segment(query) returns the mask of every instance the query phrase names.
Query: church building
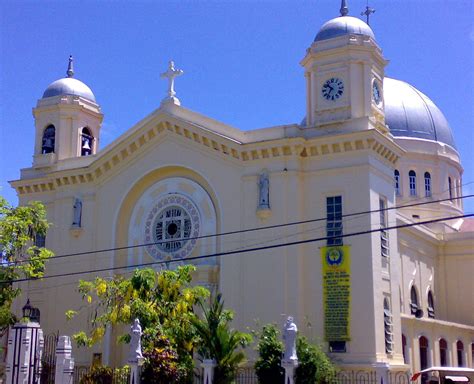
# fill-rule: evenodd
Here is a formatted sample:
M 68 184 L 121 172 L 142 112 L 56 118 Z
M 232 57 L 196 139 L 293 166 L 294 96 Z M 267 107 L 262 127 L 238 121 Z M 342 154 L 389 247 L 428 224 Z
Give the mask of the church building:
M 320 342 L 337 364 L 347 369 L 374 370 L 383 367 L 394 373 L 441 365 L 474 367 L 474 220 L 463 217 L 462 166 L 449 122 L 433 101 L 409 83 L 384 76 L 387 62 L 371 28 L 362 20 L 350 16 L 343 0 L 339 16 L 324 23 L 307 47 L 301 47 L 306 99 L 306 117 L 293 124 L 243 131 L 182 106 L 174 89 L 176 77 L 183 74 L 172 61 L 163 76 L 168 80 L 168 94 L 154 111 L 104 148 L 100 148 L 103 114 L 91 88 L 76 78 L 71 57 L 66 77 L 49 84 L 34 108 L 35 142 L 32 167 L 22 169 L 20 178 L 12 182 L 22 206 L 35 199 L 45 203 L 51 227 L 44 244 L 58 255 L 77 254 L 48 261 L 45 275 L 104 270 L 100 272 L 25 282 L 23 295 L 41 310 L 41 324 L 45 333 L 72 334 L 85 327 L 87 315 L 66 322 L 65 310 L 81 308 L 82 300 L 77 288 L 78 280 L 129 272 L 142 263 L 155 263 L 157 270 L 188 261 L 198 266 L 194 281 L 224 295 L 225 305 L 235 311 L 234 326 L 242 330 L 271 322 L 281 324 L 291 314 L 301 333 Z M 101 353 L 104 364 L 122 365 L 126 356 L 109 333 L 102 345 L 74 352 L 77 364 L 89 364 L 94 353 Z

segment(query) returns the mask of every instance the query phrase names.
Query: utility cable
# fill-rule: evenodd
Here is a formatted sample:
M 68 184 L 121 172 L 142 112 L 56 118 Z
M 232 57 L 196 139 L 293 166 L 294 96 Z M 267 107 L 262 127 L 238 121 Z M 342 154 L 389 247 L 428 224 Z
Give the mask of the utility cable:
M 304 220 L 286 223 L 272 225 L 218 233 L 193 237 L 189 237 L 185 239 L 179 239 L 188 241 L 215 237 L 226 236 L 263 230 L 274 229 L 289 226 L 304 224 L 327 220 L 327 216 L 319 218 Z M 342 215 L 341 218 L 345 218 L 368 214 L 413 207 L 443 202 L 469 198 L 474 197 L 474 194 L 461 196 L 415 203 L 407 204 L 399 206 L 395 206 L 379 209 L 356 212 Z M 118 247 L 106 248 L 97 250 L 78 252 L 54 256 L 49 258 L 49 260 L 100 253 L 125 250 L 161 244 L 165 244 L 169 242 L 175 242 L 176 238 L 171 240 L 166 240 Z M 8 265 L 11 266 L 29 262 L 29 260 L 19 260 Z
M 117 270 L 151 266 L 156 265 L 168 265 L 172 263 L 187 262 L 195 260 L 200 260 L 213 257 L 219 257 L 250 252 L 259 251 L 309 243 L 331 239 L 338 238 L 352 237 L 367 234 L 383 231 L 405 228 L 416 226 L 451 220 L 455 220 L 474 216 L 474 213 L 450 217 L 446 217 L 412 223 L 403 224 L 399 225 L 356 232 L 334 236 L 328 236 L 277 244 L 231 251 L 221 252 L 205 255 L 175 259 L 174 260 L 158 261 L 145 263 L 141 263 L 124 266 L 101 268 L 90 270 L 65 273 L 45 276 L 40 279 L 42 280 L 61 277 L 66 277 Z M 30 281 L 39 279 L 25 278 L 20 279 L 8 280 L 1 280 L 0 284 Z

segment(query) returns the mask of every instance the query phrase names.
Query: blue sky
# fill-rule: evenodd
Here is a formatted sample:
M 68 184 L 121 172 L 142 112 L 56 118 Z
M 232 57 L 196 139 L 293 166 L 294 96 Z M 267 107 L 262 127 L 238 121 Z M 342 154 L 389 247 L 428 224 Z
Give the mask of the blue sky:
M 299 63 L 320 27 L 327 20 L 338 15 L 340 0 L 308 1 L 299 0 L 277 1 L 270 0 L 220 1 L 13 1 L 3 0 L 0 4 L 0 122 L 1 136 L 0 193 L 15 205 L 17 200 L 7 181 L 19 178 L 19 169 L 32 165 L 34 126 L 31 110 L 50 82 L 65 76 L 68 55 L 74 54 L 76 77 L 92 88 L 105 116 L 101 136 L 102 148 L 157 108 L 166 91 L 166 82 L 158 77 L 165 70 L 169 59 L 174 59 L 177 67 L 186 73 L 176 81 L 176 89 L 183 106 L 244 130 L 301 121 L 305 113 L 305 87 L 303 70 Z M 473 2 L 458 0 L 369 0 L 376 11 L 371 20 L 371 26 L 389 64 L 385 70 L 388 76 L 409 82 L 431 98 L 445 114 L 452 128 L 465 170 L 463 184 L 474 182 L 474 134 L 473 57 L 474 53 Z M 367 0 L 348 0 L 350 15 L 359 16 Z M 474 199 L 465 202 L 466 211 L 474 212 Z M 465 187 L 464 193 L 474 193 L 474 183 Z

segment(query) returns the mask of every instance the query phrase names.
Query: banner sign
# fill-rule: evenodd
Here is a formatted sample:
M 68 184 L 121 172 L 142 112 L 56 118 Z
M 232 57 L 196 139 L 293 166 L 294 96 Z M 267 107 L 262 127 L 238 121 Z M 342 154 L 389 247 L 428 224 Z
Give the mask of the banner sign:
M 325 341 L 350 341 L 350 304 L 351 300 L 350 293 L 350 246 L 321 247 L 322 267 L 323 295 L 324 321 Z

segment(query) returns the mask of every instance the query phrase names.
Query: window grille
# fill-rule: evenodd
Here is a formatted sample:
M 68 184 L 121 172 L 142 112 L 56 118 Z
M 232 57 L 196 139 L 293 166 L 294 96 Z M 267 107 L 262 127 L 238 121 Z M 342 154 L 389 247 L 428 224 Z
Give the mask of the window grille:
M 327 246 L 333 246 L 342 245 L 343 243 L 342 235 L 343 234 L 342 213 L 342 196 L 335 196 L 331 197 L 327 197 Z
M 429 172 L 425 172 L 424 176 L 425 188 L 425 197 L 430 197 L 432 196 L 431 183 L 431 176 Z
M 394 184 L 396 195 L 401 195 L 400 188 L 400 174 L 398 170 L 395 170 L 394 173 Z
M 416 186 L 416 172 L 412 170 L 409 173 L 409 184 L 410 194 L 411 196 L 415 196 L 417 195 Z

